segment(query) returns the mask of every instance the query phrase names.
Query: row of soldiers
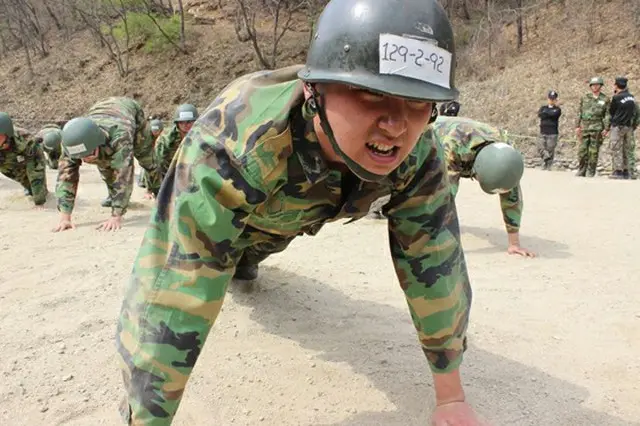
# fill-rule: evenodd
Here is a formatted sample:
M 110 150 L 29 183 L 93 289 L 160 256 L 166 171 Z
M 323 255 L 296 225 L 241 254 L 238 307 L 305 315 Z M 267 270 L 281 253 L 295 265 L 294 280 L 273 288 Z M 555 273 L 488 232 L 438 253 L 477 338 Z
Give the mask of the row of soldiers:
M 153 198 L 157 194 L 162 180 L 182 140 L 198 117 L 198 110 L 194 105 L 184 104 L 177 107 L 172 126 L 165 128 L 159 119 L 147 120 L 143 109 L 137 101 L 124 97 L 111 97 L 95 103 L 84 116 L 75 118 L 65 123 L 52 123 L 46 125 L 36 133 L 15 126 L 11 117 L 5 113 L 0 113 L 0 172 L 23 186 L 25 195 L 32 196 L 36 208 L 42 209 L 46 201 L 48 192 L 45 166 L 58 171 L 56 187 L 57 208 L 60 213 L 60 221 L 53 231 L 61 231 L 74 228 L 71 218 L 78 186 L 80 166 L 84 163 L 96 165 L 107 187 L 108 196 L 101 205 L 112 208 L 111 217 L 100 226 L 104 230 L 117 229 L 121 227 L 122 218 L 128 207 L 133 187 L 135 158 L 143 169 L 138 184 L 146 189 L 145 198 Z
M 592 77 L 588 83 L 591 90 L 580 99 L 575 127 L 576 134 L 578 138 L 578 166 L 577 177 L 595 177 L 600 152 L 604 139 L 609 136 L 608 149 L 611 155 L 611 179 L 637 179 L 636 160 L 636 143 L 633 131 L 640 125 L 640 106 L 628 89 L 628 79 L 624 77 L 615 77 L 612 98 L 601 92 L 605 81 L 600 77 Z M 537 110 L 540 121 L 540 136 L 538 142 L 538 152 L 543 162 L 543 168 L 549 170 L 552 166 L 558 141 L 559 129 L 559 121 L 562 111 L 558 103 L 558 94 L 554 89 L 547 94 L 548 103 Z
M 14 127 L 11 118 L 5 113 L 0 113 L 0 133 L 8 136 L 0 152 L 0 169 L 2 173 L 22 184 L 26 195 L 32 195 L 36 207 L 40 209 L 46 200 L 47 190 L 45 171 L 45 162 L 51 169 L 58 170 L 56 189 L 57 207 L 60 213 L 60 222 L 53 231 L 62 231 L 75 228 L 71 219 L 79 180 L 79 169 L 83 162 L 96 165 L 107 187 L 108 196 L 102 203 L 102 207 L 112 207 L 112 216 L 100 226 L 104 230 L 119 229 L 133 189 L 133 158 L 137 159 L 143 169 L 139 176 L 138 185 L 146 189 L 145 199 L 154 198 L 180 144 L 200 114 L 194 105 L 184 104 L 177 107 L 173 119 L 173 125 L 167 128 L 159 118 L 146 121 L 143 109 L 135 100 L 122 97 L 112 97 L 99 102 L 92 106 L 85 116 L 72 119 L 61 128 L 61 124 L 49 124 L 33 135 L 24 129 Z M 459 178 L 476 178 L 487 193 L 494 193 L 500 185 L 507 187 L 500 194 L 500 204 L 508 238 L 508 253 L 534 257 L 532 252 L 520 246 L 519 231 L 523 205 L 521 188 L 518 182 L 524 167 L 520 157 L 514 150 L 484 149 L 480 161 L 476 161 L 476 154 L 488 144 L 511 144 L 504 132 L 491 125 L 466 118 L 457 118 L 460 104 L 454 101 L 441 105 L 441 116 L 434 122 L 430 131 L 435 139 L 444 147 L 454 195 L 458 192 Z M 247 262 L 244 256 L 235 275 L 240 279 L 255 279 L 257 275 L 257 262 Z M 382 198 L 371 207 L 371 217 L 385 218 L 382 207 L 388 199 Z M 487 155 L 502 161 L 486 160 Z

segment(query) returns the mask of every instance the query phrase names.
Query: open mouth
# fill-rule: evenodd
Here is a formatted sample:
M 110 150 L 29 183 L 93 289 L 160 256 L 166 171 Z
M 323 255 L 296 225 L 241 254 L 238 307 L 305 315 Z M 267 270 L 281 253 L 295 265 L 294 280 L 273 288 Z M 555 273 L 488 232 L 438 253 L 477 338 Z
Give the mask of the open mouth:
M 365 145 L 369 151 L 377 156 L 388 157 L 393 157 L 398 151 L 399 147 L 391 145 L 387 145 L 376 143 L 366 143 Z

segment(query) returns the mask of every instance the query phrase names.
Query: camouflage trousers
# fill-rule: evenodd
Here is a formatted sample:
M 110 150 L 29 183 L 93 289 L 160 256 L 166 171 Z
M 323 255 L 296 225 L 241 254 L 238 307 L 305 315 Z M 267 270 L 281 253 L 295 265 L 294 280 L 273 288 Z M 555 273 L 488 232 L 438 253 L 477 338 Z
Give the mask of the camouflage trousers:
M 612 126 L 611 129 L 610 136 L 609 149 L 611 153 L 612 171 L 616 171 L 620 172 L 625 171 L 629 172 L 630 160 L 629 155 L 631 150 L 635 150 L 635 144 L 633 132 L 633 128 L 628 126 Z M 632 162 L 635 163 L 635 157 Z
M 284 251 L 294 238 L 287 238 L 281 237 L 279 238 L 275 238 L 270 241 L 256 243 L 244 249 L 241 257 L 238 263 L 238 267 L 254 265 L 257 265 L 271 255 Z
M 35 205 L 42 205 L 46 202 L 48 191 L 46 177 L 46 168 L 44 158 L 40 152 L 34 157 L 30 158 L 25 162 L 20 164 L 16 164 L 12 171 L 6 174 L 7 177 L 21 184 L 24 189 L 33 199 Z
M 543 169 L 550 169 L 552 165 L 554 158 L 555 154 L 555 150 L 558 142 L 558 134 L 553 135 L 541 134 L 539 137 L 537 145 L 538 154 L 543 161 Z
M 603 141 L 601 132 L 593 133 L 583 133 L 579 141 L 578 158 L 578 176 L 585 176 L 585 172 L 589 176 L 594 176 L 596 172 L 600 149 Z
M 107 186 L 108 194 L 107 200 L 112 200 L 116 197 L 118 193 L 126 190 L 126 188 L 120 188 L 116 183 L 120 170 L 115 169 L 109 166 L 105 167 L 98 166 L 98 170 L 103 181 Z M 133 172 L 134 170 L 132 166 L 130 169 L 131 175 L 131 180 L 133 177 Z M 129 179 L 126 180 L 130 181 Z

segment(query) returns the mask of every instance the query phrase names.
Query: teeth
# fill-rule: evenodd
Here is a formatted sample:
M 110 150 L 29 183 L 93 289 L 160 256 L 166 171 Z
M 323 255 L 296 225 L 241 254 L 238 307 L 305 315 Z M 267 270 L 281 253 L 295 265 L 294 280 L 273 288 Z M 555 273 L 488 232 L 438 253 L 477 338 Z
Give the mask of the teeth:
M 392 150 L 395 147 L 393 146 L 384 145 L 376 143 L 374 143 L 369 144 L 369 145 L 377 150 L 384 152 L 388 152 Z

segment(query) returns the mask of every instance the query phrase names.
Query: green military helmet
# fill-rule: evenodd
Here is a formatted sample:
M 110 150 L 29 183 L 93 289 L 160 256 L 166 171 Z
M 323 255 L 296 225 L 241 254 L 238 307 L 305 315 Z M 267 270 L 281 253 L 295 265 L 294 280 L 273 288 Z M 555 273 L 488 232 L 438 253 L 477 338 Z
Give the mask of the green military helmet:
M 153 119 L 152 121 L 151 119 L 150 125 L 151 131 L 154 132 L 163 130 L 164 126 L 162 121 L 158 119 Z
M 484 146 L 477 154 L 473 166 L 474 176 L 478 181 L 483 191 L 490 194 L 503 193 L 507 192 L 518 185 L 524 172 L 524 163 L 522 155 L 512 146 L 503 142 L 495 142 Z
M 14 136 L 14 128 L 13 123 L 11 118 L 7 113 L 1 112 L 0 113 L 0 134 L 4 134 L 8 136 L 10 138 Z
M 438 102 L 457 99 L 459 94 L 454 83 L 456 60 L 453 28 L 445 11 L 436 0 L 332 0 L 325 7 L 318 20 L 314 37 L 309 48 L 305 65 L 298 73 L 299 78 L 309 83 L 324 82 L 341 83 L 370 90 L 374 92 L 405 98 Z
M 59 148 L 62 138 L 61 130 L 53 129 L 46 132 L 43 137 L 43 149 L 49 152 L 53 151 Z
M 596 84 L 603 86 L 604 84 L 604 80 L 600 77 L 592 77 L 589 82 L 589 86 Z
M 62 131 L 62 145 L 66 153 L 73 159 L 80 159 L 90 155 L 99 147 L 106 143 L 106 136 L 103 132 L 91 119 L 84 117 L 77 117 L 67 122 Z
M 198 110 L 194 105 L 190 104 L 182 104 L 177 107 L 174 116 L 174 122 L 186 122 L 195 121 L 198 117 Z

